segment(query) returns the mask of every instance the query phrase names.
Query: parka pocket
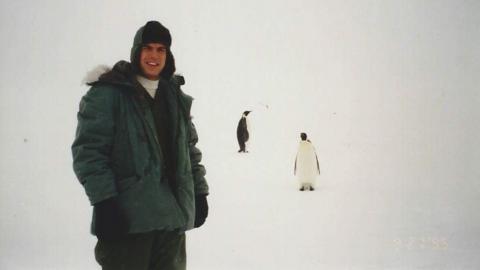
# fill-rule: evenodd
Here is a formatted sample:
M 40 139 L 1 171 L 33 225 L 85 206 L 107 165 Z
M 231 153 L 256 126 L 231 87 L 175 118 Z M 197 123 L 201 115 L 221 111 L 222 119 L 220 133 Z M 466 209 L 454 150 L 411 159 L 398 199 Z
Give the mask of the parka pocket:
M 137 176 L 133 176 L 131 177 L 123 178 L 118 180 L 117 183 L 117 189 L 120 193 L 129 189 L 130 189 L 140 182 Z

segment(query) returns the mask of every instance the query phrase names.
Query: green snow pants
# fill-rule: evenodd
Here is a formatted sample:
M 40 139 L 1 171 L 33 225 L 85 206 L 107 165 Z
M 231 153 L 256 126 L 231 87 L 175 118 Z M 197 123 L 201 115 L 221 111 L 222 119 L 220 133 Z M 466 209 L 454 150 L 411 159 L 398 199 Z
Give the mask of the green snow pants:
M 97 262 L 102 266 L 102 270 L 186 270 L 185 233 L 181 233 L 174 231 L 153 231 L 147 233 L 131 234 L 122 239 L 113 241 L 98 240 L 95 249 L 95 257 Z

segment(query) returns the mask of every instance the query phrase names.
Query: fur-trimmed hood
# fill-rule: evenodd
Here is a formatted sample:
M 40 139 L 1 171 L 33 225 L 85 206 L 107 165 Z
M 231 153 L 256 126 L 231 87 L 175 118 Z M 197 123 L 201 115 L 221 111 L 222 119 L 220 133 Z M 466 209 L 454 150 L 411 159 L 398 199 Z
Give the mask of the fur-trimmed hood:
M 118 85 L 123 85 L 134 86 L 135 74 L 133 71 L 132 65 L 128 62 L 123 60 L 118 62 L 112 67 L 105 65 L 101 65 L 97 66 L 88 72 L 82 82 L 90 86 L 100 83 L 104 83 Z
M 128 86 L 132 87 L 137 84 L 136 79 L 136 74 L 131 63 L 122 60 L 118 62 L 112 67 L 105 65 L 99 65 L 94 68 L 87 73 L 82 82 L 87 85 L 92 86 L 99 83 L 104 83 L 124 86 Z M 178 85 L 184 85 L 185 81 L 183 75 L 176 74 L 171 77 L 170 81 Z

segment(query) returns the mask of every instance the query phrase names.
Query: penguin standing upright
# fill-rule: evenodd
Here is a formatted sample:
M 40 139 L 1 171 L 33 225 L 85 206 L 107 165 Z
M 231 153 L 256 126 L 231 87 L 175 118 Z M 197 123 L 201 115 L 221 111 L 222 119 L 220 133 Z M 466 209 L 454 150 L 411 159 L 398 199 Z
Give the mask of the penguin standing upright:
M 320 170 L 318 160 L 315 149 L 312 143 L 307 138 L 306 133 L 301 133 L 301 141 L 300 141 L 294 167 L 294 175 L 296 175 L 299 182 L 300 187 L 300 191 L 308 190 L 313 191 L 316 180 L 316 176 L 320 174 Z
M 240 150 L 238 150 L 239 154 L 241 152 L 249 152 L 247 151 L 246 150 L 246 143 L 249 139 L 249 130 L 247 118 L 248 114 L 252 111 L 245 111 L 242 115 L 241 119 L 239 121 L 237 128 L 237 139 L 239 144 Z

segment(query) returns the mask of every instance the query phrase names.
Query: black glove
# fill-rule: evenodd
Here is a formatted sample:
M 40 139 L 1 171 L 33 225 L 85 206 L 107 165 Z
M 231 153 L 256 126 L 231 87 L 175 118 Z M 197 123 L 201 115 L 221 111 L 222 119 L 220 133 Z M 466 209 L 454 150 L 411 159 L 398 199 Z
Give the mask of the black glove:
M 127 220 L 120 208 L 116 197 L 113 197 L 106 200 L 100 202 L 94 205 L 95 217 L 95 234 L 99 239 L 104 240 L 115 240 L 121 238 L 127 234 L 128 230 L 128 225 Z
M 208 215 L 208 205 L 206 195 L 197 195 L 195 198 L 195 205 L 196 209 L 194 227 L 197 228 L 203 225 Z

